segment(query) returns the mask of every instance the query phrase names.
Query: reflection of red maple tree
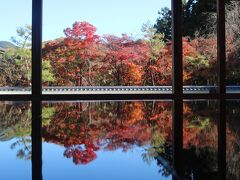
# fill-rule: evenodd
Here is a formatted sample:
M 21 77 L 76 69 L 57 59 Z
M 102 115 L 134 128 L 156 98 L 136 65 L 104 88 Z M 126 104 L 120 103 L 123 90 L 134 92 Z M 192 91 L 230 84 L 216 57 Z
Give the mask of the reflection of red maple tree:
M 45 141 L 53 142 L 54 143 L 63 145 L 67 148 L 64 154 L 67 158 L 73 158 L 74 163 L 79 164 L 85 164 L 95 159 L 96 157 L 96 151 L 100 149 L 111 150 L 121 149 L 125 152 L 135 146 L 143 146 L 148 144 L 152 135 L 152 125 L 155 124 L 158 126 L 157 122 L 164 118 L 163 115 L 168 113 L 171 117 L 171 109 L 168 103 L 163 103 L 159 102 L 155 104 L 155 110 L 151 113 L 160 113 L 159 117 L 155 117 L 155 119 L 146 119 L 146 105 L 142 102 L 121 102 L 114 104 L 104 104 L 100 105 L 97 103 L 91 105 L 87 103 L 66 104 L 56 104 L 57 112 L 49 125 L 43 127 L 43 134 Z M 169 121 L 159 123 L 164 127 L 171 127 L 171 121 Z M 169 128 L 170 132 L 165 134 L 164 136 L 171 136 L 171 128 Z M 160 133 L 164 131 L 163 129 L 157 128 Z M 108 111 L 105 111 L 106 108 L 112 108 Z M 89 109 L 92 112 L 89 114 Z M 169 123 L 164 125 L 164 123 Z
M 73 158 L 73 162 L 76 164 L 86 164 L 94 160 L 97 156 L 95 152 L 96 151 L 100 148 L 91 143 L 93 142 L 81 142 L 83 143 L 78 145 L 74 146 L 67 147 L 67 148 L 64 153 L 64 155 L 68 158 Z M 82 144 L 85 146 L 84 148 L 82 145 Z
M 151 142 L 158 142 L 162 140 L 156 140 L 156 138 L 163 138 L 165 143 L 171 144 L 172 138 L 172 117 L 171 102 L 137 102 L 117 102 L 74 103 L 62 104 L 60 103 L 56 105 L 56 112 L 49 125 L 43 126 L 43 136 L 46 141 L 65 146 L 66 148 L 64 155 L 68 158 L 72 158 L 74 163 L 79 164 L 86 164 L 97 158 L 96 151 L 101 150 L 109 150 L 111 151 L 119 149 L 126 151 L 136 146 L 143 146 L 147 145 Z M 189 104 L 185 103 L 184 106 L 185 119 L 183 122 L 183 144 L 184 148 L 189 148 L 190 146 L 194 146 L 198 148 L 211 147 L 217 150 L 217 124 L 213 121 L 205 121 L 209 123 L 199 125 L 192 120 L 195 116 L 192 111 Z M 200 122 L 204 121 L 204 117 L 200 118 Z
M 183 108 L 184 110 L 183 133 L 183 147 L 187 149 L 188 148 L 192 146 L 194 146 L 200 149 L 200 148 L 207 147 L 212 147 L 213 149 L 217 149 L 217 138 L 218 132 L 217 127 L 217 123 L 207 115 L 207 111 L 205 109 L 205 114 L 203 117 L 200 112 L 196 112 L 191 109 L 191 104 L 185 103 L 184 104 Z M 195 114 L 199 113 L 198 114 L 198 115 Z

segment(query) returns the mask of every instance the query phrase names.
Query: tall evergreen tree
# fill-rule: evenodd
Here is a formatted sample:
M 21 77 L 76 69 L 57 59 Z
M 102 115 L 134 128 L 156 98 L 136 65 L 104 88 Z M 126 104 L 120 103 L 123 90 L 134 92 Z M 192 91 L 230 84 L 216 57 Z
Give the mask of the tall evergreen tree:
M 185 36 L 194 37 L 196 32 L 200 32 L 200 35 L 205 35 L 209 33 L 208 26 L 208 19 L 212 14 L 216 13 L 216 0 L 183 0 L 183 36 Z M 158 33 L 164 33 L 165 37 L 165 41 L 171 39 L 171 24 L 172 19 L 171 14 L 171 10 L 166 7 L 162 9 L 157 13 L 160 15 L 155 25 L 153 26 L 156 28 Z M 231 0 L 227 0 L 224 2 L 229 3 L 230 1 Z
M 165 7 L 166 8 L 162 8 L 158 13 L 160 16 L 157 20 L 156 25 L 155 23 L 154 28 L 156 28 L 156 33 L 160 33 L 164 34 L 164 39 L 165 41 L 171 39 L 171 20 L 172 22 L 171 17 L 172 19 L 171 14 L 171 10 L 169 8 Z

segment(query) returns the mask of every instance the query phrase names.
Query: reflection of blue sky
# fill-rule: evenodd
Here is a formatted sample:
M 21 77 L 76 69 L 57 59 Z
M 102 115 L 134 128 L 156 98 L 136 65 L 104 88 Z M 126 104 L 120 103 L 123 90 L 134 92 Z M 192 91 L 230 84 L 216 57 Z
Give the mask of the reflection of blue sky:
M 65 157 L 63 155 L 65 148 L 54 144 L 43 143 L 43 177 L 48 180 L 55 179 L 73 179 L 96 180 L 148 180 L 171 179 L 171 175 L 167 178 L 163 177 L 162 178 L 160 173 L 158 173 L 159 169 L 155 160 L 150 165 L 143 161 L 142 156 L 143 148 L 136 147 L 132 150 L 128 150 L 127 152 L 122 152 L 122 150 L 108 151 L 97 151 L 97 158 L 88 164 L 86 165 L 75 165 L 72 161 L 72 159 L 68 159 Z
M 60 0 L 43 0 L 44 4 L 43 29 L 43 39 L 46 40 L 57 38 L 63 36 L 63 29 L 72 25 L 76 21 L 88 21 L 97 27 L 99 35 L 110 33 L 110 34 L 133 33 L 134 35 L 138 34 L 143 23 L 144 23 L 148 20 L 154 24 L 158 16 L 158 11 L 163 7 L 170 6 L 170 0 L 120 0 Z M 1 4 L 0 11 L 0 17 L 4 18 L 4 20 L 0 22 L 1 31 L 0 36 L 0 40 L 9 40 L 10 37 L 15 35 L 16 27 L 31 23 L 31 0 L 8 0 Z
M 0 179 L 3 180 L 30 180 L 31 178 L 31 162 L 32 161 L 28 160 L 17 159 L 16 155 L 17 153 L 17 149 L 13 149 L 13 151 L 10 147 L 11 145 L 19 139 L 14 138 L 14 139 L 8 141 L 2 142 L 0 142 Z

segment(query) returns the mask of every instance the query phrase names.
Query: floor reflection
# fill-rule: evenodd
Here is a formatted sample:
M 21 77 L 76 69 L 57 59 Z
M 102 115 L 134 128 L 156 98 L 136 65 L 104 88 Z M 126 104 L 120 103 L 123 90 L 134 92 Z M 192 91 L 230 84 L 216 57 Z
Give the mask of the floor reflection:
M 183 132 L 183 155 L 184 163 L 183 161 L 184 173 L 184 179 L 218 179 L 218 163 L 217 158 L 218 153 L 218 130 L 217 123 L 218 111 L 217 113 L 218 105 L 218 101 L 185 101 L 183 109 L 184 109 Z
M 2 179 L 31 179 L 31 157 L 32 153 L 31 140 L 31 104 L 27 102 L 0 102 L 0 168 L 1 166 L 0 177 Z
M 157 161 L 160 167 L 159 170 L 162 176 L 167 177 L 171 175 L 171 166 L 172 156 L 171 152 L 172 140 L 172 102 L 168 101 L 164 102 L 152 101 L 133 101 L 131 102 L 98 102 L 58 103 L 54 104 L 50 103 L 45 103 L 43 106 L 43 113 L 48 112 L 43 117 L 43 135 L 44 141 L 64 146 L 65 148 L 63 155 L 67 158 L 72 159 L 73 163 L 79 165 L 84 165 L 89 164 L 96 160 L 98 155 L 101 156 L 101 152 L 111 152 L 120 150 L 124 153 L 140 148 L 142 160 L 145 164 L 149 164 L 153 161 Z M 168 162 L 167 167 L 165 162 Z M 132 167 L 124 167 L 127 168 L 134 168 Z
M 13 139 L 17 139 L 16 140 L 15 142 L 11 144 L 10 148 L 16 150 L 17 152 L 17 158 L 23 159 L 26 160 L 30 160 L 31 158 L 31 137 L 30 139 L 31 133 L 31 108 L 30 110 L 31 105 L 28 103 L 15 103 L 11 102 L 9 103 L 0 103 L 0 141 L 9 141 Z
M 173 168 L 172 135 L 173 131 L 172 126 L 173 122 L 172 115 L 172 101 L 107 101 L 105 102 L 43 102 L 42 111 L 43 168 L 43 175 L 44 179 L 51 179 L 57 176 L 60 179 L 74 178 L 107 179 L 159 179 L 171 179 L 174 172 Z M 219 105 L 218 101 L 208 101 L 185 101 L 183 107 L 184 112 L 183 127 L 183 160 L 182 164 L 183 174 L 183 179 L 218 179 L 218 161 L 217 157 L 218 151 L 218 109 Z M 0 172 L 1 179 L 9 179 L 9 169 L 14 168 L 16 172 L 12 179 L 19 177 L 25 177 L 22 179 L 30 179 L 31 173 L 31 157 L 32 153 L 31 140 L 31 103 L 23 102 L 0 102 L 0 166 L 4 169 Z M 226 128 L 227 136 L 227 179 L 240 179 L 239 163 L 240 141 L 239 127 L 240 105 L 239 101 L 227 101 L 227 124 Z M 120 168 L 122 173 L 119 173 Z
M 226 157 L 227 167 L 226 165 L 227 171 L 227 179 L 240 179 L 240 131 L 240 101 L 228 101 L 227 104 L 227 108 L 226 129 L 227 136 L 226 153 Z

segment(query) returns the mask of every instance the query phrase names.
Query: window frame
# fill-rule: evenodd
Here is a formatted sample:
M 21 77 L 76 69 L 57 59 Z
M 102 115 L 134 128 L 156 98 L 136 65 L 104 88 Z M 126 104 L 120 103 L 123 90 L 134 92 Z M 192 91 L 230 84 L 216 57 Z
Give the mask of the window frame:
M 226 99 L 236 99 L 240 97 L 240 93 L 226 94 L 225 69 L 226 56 L 225 37 L 225 13 L 224 0 L 217 0 L 217 60 L 218 64 L 217 68 L 218 76 L 218 91 L 213 94 L 191 94 L 189 93 L 183 94 L 183 82 L 182 78 L 183 74 L 182 49 L 182 0 L 171 0 L 172 6 L 172 22 L 173 72 L 173 90 L 172 94 L 114 94 L 110 95 L 106 94 L 92 95 L 94 94 L 84 95 L 69 94 L 59 95 L 50 94 L 46 95 L 42 94 L 42 61 L 41 57 L 42 45 L 42 24 L 43 0 L 32 0 L 32 95 L 0 95 L 0 100 L 23 101 L 29 100 L 32 101 L 32 179 L 37 179 L 42 180 L 42 148 L 41 129 L 42 101 L 51 100 L 121 100 L 144 99 L 168 99 L 173 100 L 173 140 L 174 164 L 173 166 L 176 172 L 181 175 L 182 171 L 181 167 L 182 159 L 183 139 L 182 135 L 183 113 L 183 99 L 214 99 L 219 100 L 220 104 L 219 108 L 218 135 L 218 165 L 219 177 L 225 179 L 226 175 L 226 104 Z

